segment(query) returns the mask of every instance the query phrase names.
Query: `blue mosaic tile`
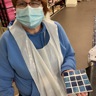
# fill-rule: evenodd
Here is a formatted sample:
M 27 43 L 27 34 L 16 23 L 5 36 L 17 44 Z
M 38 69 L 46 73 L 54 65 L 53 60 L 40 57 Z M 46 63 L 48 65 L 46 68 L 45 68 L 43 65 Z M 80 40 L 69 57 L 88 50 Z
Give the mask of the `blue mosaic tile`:
M 70 80 L 69 77 L 67 77 L 63 79 L 65 80 L 63 81 L 68 82 Z
M 68 94 L 72 93 L 72 88 L 68 88 L 67 91 Z
M 89 80 L 84 80 L 84 83 L 87 84 L 85 85 L 90 84 Z
M 79 88 L 77 87 L 73 87 L 73 89 L 74 93 L 78 93 L 79 92 Z
M 75 76 L 74 76 L 70 77 L 71 82 L 72 81 L 75 81 L 75 79 L 76 81 Z
M 85 86 L 87 91 L 91 91 L 90 90 L 92 91 L 92 88 L 89 84 L 88 86 Z
M 83 80 L 84 79 L 88 79 L 87 75 L 85 74 L 86 75 L 82 75 Z
M 90 82 L 86 73 L 85 69 L 83 70 L 84 69 L 80 70 L 76 70 L 72 72 L 73 71 L 67 72 L 64 73 L 64 78 L 66 89 L 68 94 L 72 94 L 84 92 L 91 92 L 92 90 L 92 88 Z
M 74 75 L 74 72 L 72 71 L 69 72 L 70 75 Z
M 81 75 L 82 73 L 86 73 L 87 72 L 83 69 L 81 70 L 80 71 Z
M 79 89 L 80 87 L 80 92 L 82 92 L 86 91 L 85 86 L 80 86 Z
M 64 72 L 64 76 L 68 76 L 68 72 Z
M 77 86 L 77 83 L 75 82 L 71 82 L 72 86 L 72 87 Z
M 71 87 L 71 83 L 65 83 L 66 88 Z
M 78 81 L 78 84 L 79 86 L 84 85 L 83 82 L 84 81 Z
M 75 74 L 80 74 L 80 70 L 76 70 L 78 71 L 75 71 Z
M 81 80 L 81 76 L 76 76 L 77 81 L 78 80 Z

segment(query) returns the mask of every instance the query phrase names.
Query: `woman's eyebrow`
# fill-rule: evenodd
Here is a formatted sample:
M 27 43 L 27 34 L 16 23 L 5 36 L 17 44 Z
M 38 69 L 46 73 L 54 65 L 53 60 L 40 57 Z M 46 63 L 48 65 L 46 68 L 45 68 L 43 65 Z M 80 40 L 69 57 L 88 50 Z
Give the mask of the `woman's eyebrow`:
M 17 2 L 26 2 L 23 0 L 17 0 Z
M 42 1 L 40 0 L 30 0 L 33 1 Z

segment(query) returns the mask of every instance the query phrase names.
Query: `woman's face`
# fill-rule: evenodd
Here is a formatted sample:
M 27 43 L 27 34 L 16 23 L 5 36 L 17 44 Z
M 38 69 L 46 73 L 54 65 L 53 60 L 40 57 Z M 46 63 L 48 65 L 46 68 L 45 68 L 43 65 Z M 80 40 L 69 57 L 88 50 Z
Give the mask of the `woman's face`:
M 16 3 L 16 8 L 24 8 L 28 6 L 26 5 L 28 5 L 34 8 L 37 8 L 42 5 L 40 0 L 18 0 Z
M 36 0 L 32 1 L 34 0 L 18 0 L 16 6 L 16 18 L 24 27 L 32 29 L 37 28 L 41 23 L 44 18 L 44 13 L 43 8 L 41 2 L 42 1 Z

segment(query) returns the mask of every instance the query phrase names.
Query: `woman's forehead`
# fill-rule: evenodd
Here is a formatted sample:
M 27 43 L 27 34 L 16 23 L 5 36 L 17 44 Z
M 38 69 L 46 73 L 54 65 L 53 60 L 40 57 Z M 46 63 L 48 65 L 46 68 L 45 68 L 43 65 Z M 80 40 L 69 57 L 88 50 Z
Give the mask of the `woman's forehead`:
M 40 0 L 16 0 L 21 2 L 22 1 L 28 2 L 35 1 L 42 1 Z

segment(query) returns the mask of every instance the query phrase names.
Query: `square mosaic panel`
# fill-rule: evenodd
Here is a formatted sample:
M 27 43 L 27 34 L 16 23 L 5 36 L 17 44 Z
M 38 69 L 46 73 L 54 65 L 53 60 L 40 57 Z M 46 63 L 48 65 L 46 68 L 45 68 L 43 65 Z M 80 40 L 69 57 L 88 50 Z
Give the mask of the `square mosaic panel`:
M 87 70 L 83 69 L 81 70 L 77 70 L 68 72 L 64 72 L 64 80 L 66 88 L 67 94 L 73 94 L 85 92 L 91 92 L 92 90 L 92 88 L 89 80 L 87 76 L 86 71 Z

